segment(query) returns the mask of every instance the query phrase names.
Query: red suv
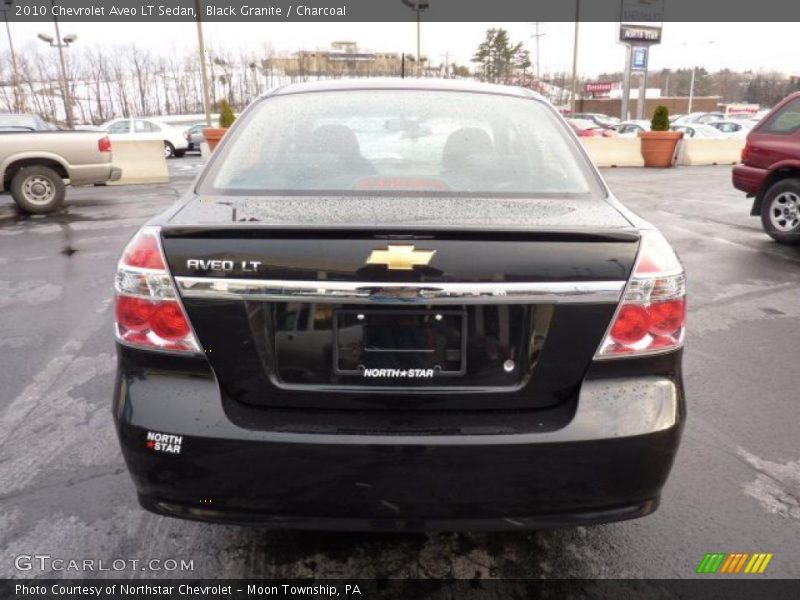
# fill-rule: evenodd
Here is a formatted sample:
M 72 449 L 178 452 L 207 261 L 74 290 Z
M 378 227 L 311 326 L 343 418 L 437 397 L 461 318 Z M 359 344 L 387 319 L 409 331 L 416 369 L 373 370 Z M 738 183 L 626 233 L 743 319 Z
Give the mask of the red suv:
M 732 179 L 734 187 L 747 193 L 748 197 L 755 197 L 750 215 L 760 215 L 765 231 L 778 242 L 790 244 L 800 244 L 800 92 L 796 92 L 784 99 L 754 127 L 748 136 L 742 154 L 742 164 L 733 167 Z

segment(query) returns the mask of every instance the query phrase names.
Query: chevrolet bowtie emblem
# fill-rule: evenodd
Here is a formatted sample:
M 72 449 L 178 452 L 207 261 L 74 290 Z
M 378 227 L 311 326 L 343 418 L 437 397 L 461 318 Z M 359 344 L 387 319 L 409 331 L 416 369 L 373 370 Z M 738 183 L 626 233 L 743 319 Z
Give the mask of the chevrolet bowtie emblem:
M 390 245 L 385 249 L 376 249 L 372 251 L 367 259 L 366 264 L 375 265 L 384 265 L 391 270 L 412 270 L 414 266 L 421 266 L 428 265 L 436 251 L 434 250 L 416 250 L 414 245 Z

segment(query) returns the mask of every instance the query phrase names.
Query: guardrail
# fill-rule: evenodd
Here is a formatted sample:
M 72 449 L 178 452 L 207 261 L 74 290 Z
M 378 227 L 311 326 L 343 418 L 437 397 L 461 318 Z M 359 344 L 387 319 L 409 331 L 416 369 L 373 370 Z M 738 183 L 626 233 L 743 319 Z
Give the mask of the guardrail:
M 694 138 L 684 138 L 679 143 L 675 164 L 686 166 L 715 165 L 731 165 L 739 163 L 741 159 L 741 151 L 745 143 L 745 138 L 698 139 Z M 598 167 L 644 167 L 641 151 L 640 139 L 632 137 L 585 137 L 580 139 L 593 160 Z
M 684 138 L 679 146 L 677 164 L 690 166 L 705 165 L 731 165 L 740 162 L 742 149 L 745 143 L 745 138 L 707 139 Z
M 108 183 L 110 185 L 123 185 L 161 183 L 169 182 L 170 178 L 164 154 L 163 141 L 116 140 L 112 144 L 112 164 L 122 170 L 122 177 L 117 181 Z
M 599 167 L 643 167 L 644 163 L 641 152 L 640 138 L 636 137 L 582 137 L 581 141 L 595 163 Z

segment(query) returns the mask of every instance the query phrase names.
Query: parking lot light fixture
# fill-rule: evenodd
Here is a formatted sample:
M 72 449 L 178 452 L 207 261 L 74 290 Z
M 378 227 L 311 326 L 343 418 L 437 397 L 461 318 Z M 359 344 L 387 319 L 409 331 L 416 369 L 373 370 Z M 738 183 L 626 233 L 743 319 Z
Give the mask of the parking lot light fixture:
M 66 121 L 68 129 L 72 129 L 74 125 L 71 102 L 69 91 L 69 84 L 66 67 L 66 61 L 63 49 L 68 47 L 77 40 L 77 35 L 73 34 L 67 34 L 62 38 L 60 32 L 58 20 L 54 15 L 53 19 L 55 28 L 55 37 L 45 33 L 39 33 L 38 38 L 53 47 L 58 49 L 60 63 L 62 82 L 62 90 Z M 55 3 L 51 0 L 51 6 Z

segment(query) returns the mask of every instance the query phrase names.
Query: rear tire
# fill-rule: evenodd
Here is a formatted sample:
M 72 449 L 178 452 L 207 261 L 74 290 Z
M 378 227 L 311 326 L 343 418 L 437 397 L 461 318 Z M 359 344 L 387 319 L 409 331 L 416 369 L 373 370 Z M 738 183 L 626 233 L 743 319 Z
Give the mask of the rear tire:
M 175 156 L 175 151 L 174 147 L 170 142 L 166 141 L 164 141 L 164 154 L 165 158 L 170 158 L 174 156 Z
M 761 217 L 762 225 L 767 234 L 780 243 L 793 245 L 800 244 L 800 179 L 794 178 L 787 178 L 776 183 L 769 188 L 765 194 L 761 206 Z
M 20 208 L 27 212 L 35 214 L 45 214 L 53 212 L 58 209 L 65 199 L 65 185 L 62 178 L 56 171 L 49 167 L 38 165 L 33 165 L 20 168 L 11 181 L 10 190 L 12 197 Z

